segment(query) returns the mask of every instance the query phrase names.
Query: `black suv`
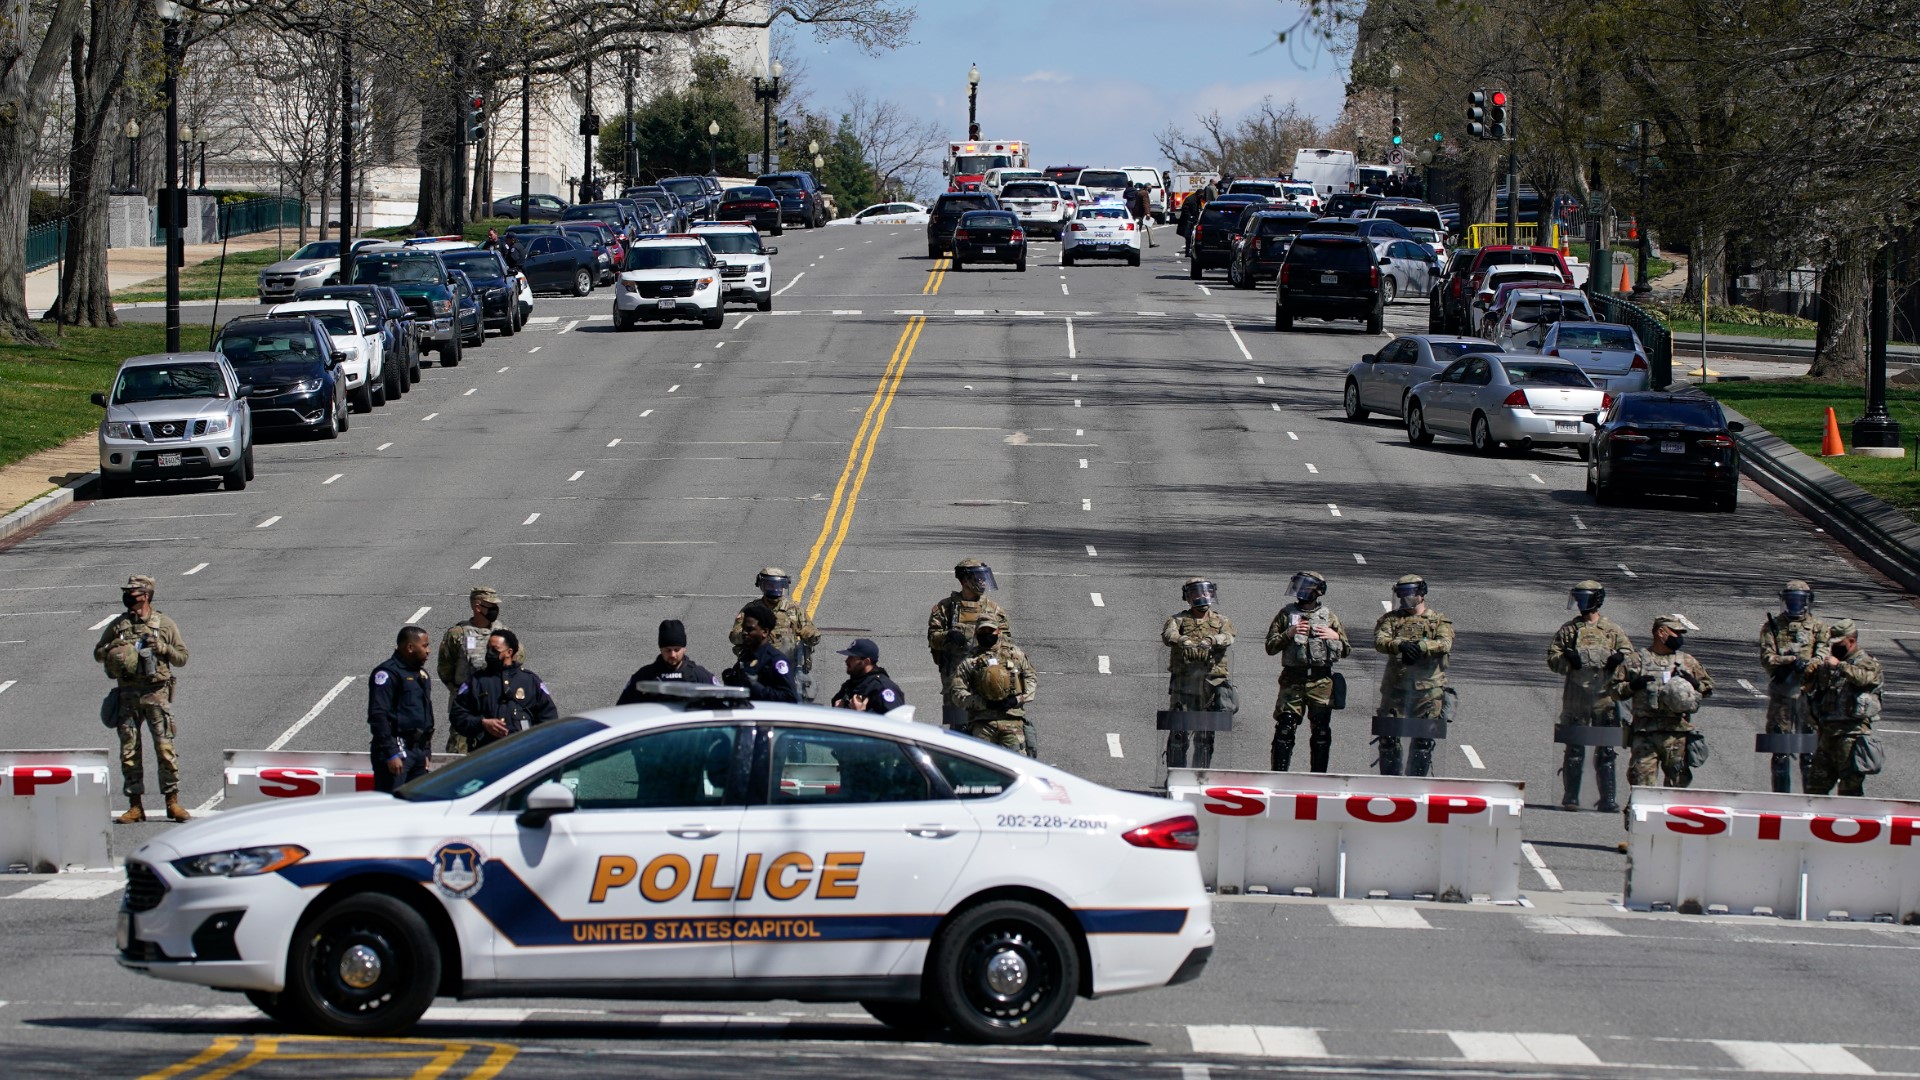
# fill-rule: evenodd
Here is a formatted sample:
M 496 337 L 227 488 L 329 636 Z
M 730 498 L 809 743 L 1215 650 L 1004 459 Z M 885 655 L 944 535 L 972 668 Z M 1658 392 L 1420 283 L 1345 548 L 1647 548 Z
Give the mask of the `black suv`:
M 1232 259 L 1228 269 L 1229 282 L 1236 288 L 1253 289 L 1259 281 L 1274 278 L 1294 237 L 1306 231 L 1316 217 L 1305 211 L 1274 211 L 1254 209 L 1240 223 L 1238 236 L 1233 243 Z
M 798 222 L 810 228 L 822 227 L 827 219 L 820 201 L 820 190 L 809 172 L 783 172 L 762 175 L 754 181 L 755 185 L 770 188 L 781 205 L 781 222 Z
M 1383 332 L 1384 306 L 1380 270 L 1373 243 L 1356 236 L 1305 233 L 1294 239 L 1278 271 L 1274 322 L 1278 331 L 1291 331 L 1295 317 L 1362 320 L 1371 334 Z
M 929 214 L 927 237 L 929 258 L 939 258 L 952 248 L 953 234 L 962 215 L 970 211 L 1002 209 L 996 197 L 989 192 L 950 192 L 939 195 Z
M 233 318 L 222 328 L 212 348 L 226 357 L 247 397 L 255 435 L 273 432 L 316 435 L 331 440 L 350 427 L 350 411 L 345 380 L 337 371 L 343 357 L 334 348 L 326 326 L 314 314 L 250 315 Z
M 499 252 L 480 248 L 444 250 L 440 253 L 442 260 L 451 270 L 464 271 L 480 304 L 484 325 L 498 328 L 503 336 L 513 336 L 520 329 L 518 284 Z
M 1220 197 L 1206 204 L 1196 222 L 1189 244 L 1189 277 L 1199 281 L 1207 269 L 1225 269 L 1231 265 L 1233 254 L 1233 241 L 1250 207 L 1264 207 L 1268 203 L 1263 197 L 1255 195 L 1233 195 Z
M 702 220 L 709 218 L 718 201 L 709 191 L 705 178 L 693 176 L 676 176 L 662 179 L 659 184 L 679 198 L 693 220 Z

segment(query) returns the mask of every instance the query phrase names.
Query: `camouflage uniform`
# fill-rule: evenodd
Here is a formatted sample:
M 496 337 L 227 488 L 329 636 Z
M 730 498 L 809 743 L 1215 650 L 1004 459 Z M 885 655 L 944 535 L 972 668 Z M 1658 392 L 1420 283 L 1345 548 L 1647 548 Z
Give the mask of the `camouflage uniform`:
M 1378 716 L 1436 718 L 1443 716 L 1449 657 L 1453 644 L 1453 627 L 1444 615 L 1430 608 L 1418 614 L 1401 611 L 1387 612 L 1376 622 L 1374 648 L 1387 656 L 1387 666 L 1382 678 Z M 1401 775 L 1401 749 L 1399 737 L 1383 736 L 1378 738 L 1381 775 Z M 1429 776 L 1435 740 L 1414 738 L 1407 773 L 1413 776 Z M 1421 658 L 1410 664 L 1401 654 L 1403 644 L 1416 645 Z
M 153 741 L 161 793 L 171 803 L 178 799 L 178 761 L 173 743 L 177 726 L 170 710 L 175 684 L 172 668 L 186 666 L 189 655 L 176 622 L 156 609 L 144 618 L 123 612 L 106 626 L 94 650 L 95 661 L 106 663 L 110 649 L 144 640 L 153 658 L 145 670 L 117 677 L 119 718 L 118 732 L 124 794 L 136 802 L 145 792 L 141 729 L 144 725 Z
M 1169 616 L 1163 625 L 1162 639 L 1169 649 L 1169 711 L 1211 711 L 1217 709 L 1217 688 L 1229 679 L 1228 651 L 1235 637 L 1230 619 L 1209 606 L 1202 615 L 1193 615 L 1191 609 Z M 1168 767 L 1185 767 L 1191 742 L 1194 768 L 1210 768 L 1216 732 L 1209 731 L 1175 731 L 1168 732 L 1167 759 Z
M 1310 720 L 1310 770 L 1321 774 L 1327 771 L 1332 740 L 1331 723 L 1334 682 L 1331 665 L 1351 654 L 1350 641 L 1339 619 L 1323 601 L 1308 609 L 1296 601 L 1282 608 L 1270 623 L 1265 640 L 1266 654 L 1282 656 L 1278 696 L 1273 714 L 1276 724 L 1270 751 L 1270 764 L 1273 771 L 1289 770 L 1298 727 L 1304 718 Z M 1308 625 L 1310 634 L 1303 642 L 1289 631 L 1297 619 Z M 1323 626 L 1339 634 L 1337 640 L 1314 638 L 1310 631 Z
M 1020 649 L 1002 636 L 992 647 L 976 651 L 956 666 L 945 690 L 956 703 L 966 710 L 968 718 L 966 733 L 974 737 L 1019 752 L 1027 751 L 1025 706 L 1031 701 L 1037 689 L 1037 676 L 1032 666 Z M 1012 708 L 1004 708 L 982 696 L 987 669 L 1000 666 L 1009 677 L 1007 697 L 1016 699 Z
M 1630 701 L 1632 715 L 1630 784 L 1651 787 L 1658 778 L 1668 787 L 1689 787 L 1692 777 L 1687 755 L 1688 736 L 1695 731 L 1691 718 L 1694 712 L 1674 710 L 1665 700 L 1664 682 L 1685 676 L 1703 698 L 1712 692 L 1713 681 L 1699 661 L 1683 650 L 1661 654 L 1642 648 L 1615 669 L 1613 693 L 1618 699 Z M 1652 676 L 1652 681 L 1637 691 L 1631 681 L 1641 675 Z
M 803 675 L 811 675 L 814 651 L 822 637 L 811 618 L 800 604 L 789 595 L 775 600 L 764 597 L 759 602 L 770 608 L 776 617 L 776 625 L 769 636 L 768 643 L 787 656 Z M 743 629 L 744 615 L 737 612 L 728 636 L 734 653 L 739 660 L 749 659 L 751 651 L 747 646 Z M 811 678 L 802 678 L 803 700 L 812 701 Z
M 1559 724 L 1616 727 L 1621 725 L 1620 705 L 1607 665 L 1616 654 L 1632 652 L 1631 640 L 1622 628 L 1603 615 L 1591 621 L 1581 615 L 1561 625 L 1547 648 L 1547 666 L 1564 678 Z M 1616 750 L 1612 746 L 1595 747 L 1594 762 L 1600 810 L 1616 810 Z M 1579 745 L 1564 746 L 1562 770 L 1563 807 L 1578 810 L 1586 747 Z
M 984 595 L 976 600 L 967 600 L 962 592 L 957 590 L 932 606 L 927 625 L 927 642 L 932 658 L 940 673 L 944 705 L 962 704 L 955 693 L 952 677 L 956 669 L 972 652 L 976 626 L 981 619 L 988 620 L 998 627 L 1001 642 L 1011 640 L 1010 618 L 1002 607 Z M 951 639 L 949 631 L 959 630 L 964 640 Z
M 1805 732 L 1807 703 L 1802 694 L 1802 676 L 1818 663 L 1828 640 L 1828 626 L 1808 612 L 1796 617 L 1786 614 L 1769 616 L 1759 635 L 1762 664 L 1768 676 L 1765 731 L 1771 734 Z M 1791 754 L 1771 755 L 1770 767 L 1772 791 L 1791 792 Z M 1808 790 L 1812 755 L 1800 755 L 1802 790 Z
M 444 633 L 437 652 L 437 673 L 451 699 L 470 678 L 474 671 L 486 669 L 487 640 L 495 630 L 508 629 L 503 620 L 496 618 L 488 627 L 474 626 L 470 619 L 451 626 Z M 470 746 L 469 739 L 449 729 L 446 751 L 452 754 L 465 754 Z M 497 601 L 497 595 L 485 587 L 474 590 L 474 597 L 491 596 Z M 525 664 L 525 653 L 523 647 L 514 655 L 514 664 Z
M 1837 781 L 1839 796 L 1863 796 L 1864 775 L 1853 769 L 1853 757 L 1856 739 L 1871 733 L 1874 720 L 1881 714 L 1882 664 L 1857 646 L 1841 661 L 1829 664 L 1824 659 L 1809 663 L 1802 680 L 1808 706 L 1819 737 L 1805 789 L 1808 794 L 1830 794 Z M 1841 628 L 1852 631 L 1851 623 L 1842 621 L 1831 629 L 1836 640 L 1844 635 Z

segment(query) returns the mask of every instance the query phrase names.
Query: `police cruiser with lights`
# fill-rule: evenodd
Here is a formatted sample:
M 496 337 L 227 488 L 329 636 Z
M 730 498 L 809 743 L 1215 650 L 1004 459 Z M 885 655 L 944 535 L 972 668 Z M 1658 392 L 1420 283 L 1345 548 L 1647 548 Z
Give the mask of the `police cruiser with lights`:
M 159 978 L 236 991 L 286 1025 L 339 1035 L 389 1035 L 409 1029 L 437 996 L 853 1001 L 894 1029 L 993 1043 L 1038 1042 L 1065 1020 L 1074 1000 L 1194 980 L 1211 955 L 1215 935 L 1196 853 L 1197 824 L 1185 804 L 1113 790 L 896 712 L 885 715 L 751 701 L 738 688 L 651 683 L 661 702 L 599 710 L 526 729 L 388 794 L 361 794 L 296 805 L 250 807 L 186 824 L 132 853 L 117 943 L 122 965 Z

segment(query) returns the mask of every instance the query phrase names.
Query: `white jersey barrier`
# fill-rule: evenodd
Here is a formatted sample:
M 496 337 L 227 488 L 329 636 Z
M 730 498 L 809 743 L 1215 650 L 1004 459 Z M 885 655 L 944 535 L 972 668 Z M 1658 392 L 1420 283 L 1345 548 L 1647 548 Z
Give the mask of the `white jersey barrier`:
M 375 791 L 373 766 L 368 752 L 319 752 L 228 750 L 224 752 L 223 807 L 235 807 L 297 799 Z M 461 755 L 434 755 L 430 765 L 436 769 L 459 759 Z
M 1853 920 L 1920 922 L 1920 803 L 1847 797 L 1635 787 L 1628 808 L 1629 854 L 1624 900 L 1626 907 L 1642 910 L 1671 906 L 1676 912 L 1790 915 L 1803 920 L 1845 915 Z
M 115 763 L 112 751 L 104 749 L 0 751 L 0 869 L 23 865 L 31 872 L 46 873 L 68 869 L 111 870 L 110 844 L 111 782 Z
M 1518 899 L 1523 785 L 1511 782 L 1326 774 L 1174 769 L 1168 775 L 1169 796 L 1195 804 L 1200 825 L 1200 856 L 1205 883 L 1224 895 L 1261 887 L 1278 896 L 1296 893 L 1342 898 L 1382 893 L 1392 898 Z

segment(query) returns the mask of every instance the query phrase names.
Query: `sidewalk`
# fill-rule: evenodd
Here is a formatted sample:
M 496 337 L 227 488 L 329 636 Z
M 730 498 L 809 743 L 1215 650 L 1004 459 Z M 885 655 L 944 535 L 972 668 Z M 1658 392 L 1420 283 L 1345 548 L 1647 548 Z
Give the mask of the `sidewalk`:
M 9 514 L 30 502 L 99 469 L 98 433 L 87 433 L 55 447 L 29 456 L 11 465 L 0 468 L 0 515 Z M 5 530 L 0 528 L 0 539 L 4 538 Z
M 108 280 L 110 291 L 117 293 L 125 288 L 165 278 L 165 246 L 113 248 L 108 250 Z M 26 306 L 31 317 L 40 318 L 58 294 L 59 282 L 55 264 L 29 274 L 26 279 Z M 253 251 L 274 247 L 282 241 L 289 254 L 298 247 L 297 229 L 288 227 L 279 241 L 273 231 L 236 236 L 227 241 L 226 250 L 230 253 Z M 185 262 L 190 267 L 221 256 L 222 244 L 186 245 Z M 241 296 L 251 296 L 255 282 L 242 282 L 238 290 Z

